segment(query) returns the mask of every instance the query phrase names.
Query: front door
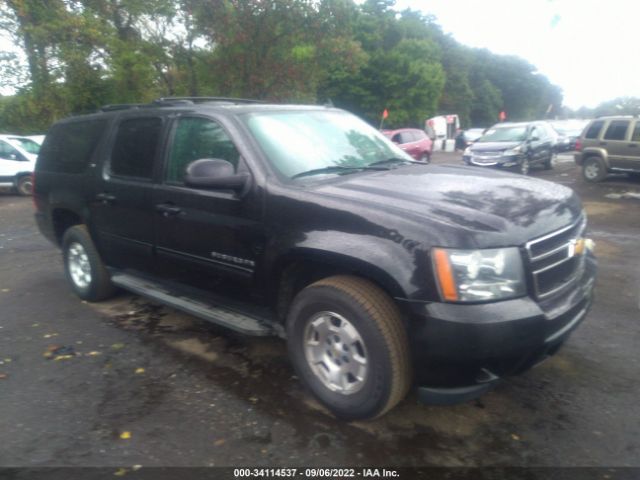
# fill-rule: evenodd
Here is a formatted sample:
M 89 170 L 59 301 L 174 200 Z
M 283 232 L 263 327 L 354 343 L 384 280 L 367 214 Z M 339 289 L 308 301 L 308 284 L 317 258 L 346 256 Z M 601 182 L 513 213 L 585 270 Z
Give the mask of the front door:
M 260 194 L 251 188 L 239 193 L 229 190 L 190 188 L 184 184 L 185 168 L 193 161 L 205 158 L 223 159 L 232 163 L 236 171 L 249 171 L 235 144 L 221 123 L 210 118 L 193 116 L 183 116 L 174 121 L 172 138 L 161 183 L 154 193 L 153 202 L 156 213 L 156 252 L 159 264 L 166 275 L 175 280 L 205 288 L 222 280 L 229 285 L 250 285 L 264 242 L 262 225 Z

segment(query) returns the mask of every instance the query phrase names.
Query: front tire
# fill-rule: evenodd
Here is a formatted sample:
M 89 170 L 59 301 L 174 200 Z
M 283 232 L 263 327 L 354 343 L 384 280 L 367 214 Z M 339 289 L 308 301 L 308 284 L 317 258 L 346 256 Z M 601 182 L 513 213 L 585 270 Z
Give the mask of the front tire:
M 530 170 L 530 162 L 528 158 L 524 158 L 519 162 L 518 167 L 518 172 L 523 175 L 528 175 Z
M 607 171 L 603 161 L 598 157 L 592 156 L 587 158 L 583 162 L 582 169 L 583 177 L 587 182 L 596 183 L 601 181 L 607 176 Z
M 304 384 L 336 417 L 347 420 L 364 419 L 382 415 L 404 398 L 410 385 L 411 373 L 407 335 L 398 308 L 389 296 L 377 286 L 362 278 L 351 276 L 334 276 L 319 281 L 302 290 L 293 301 L 287 320 L 288 346 L 289 354 L 297 374 Z
M 63 236 L 62 245 L 65 274 L 68 281 L 75 293 L 84 300 L 95 302 L 106 299 L 113 295 L 115 288 L 111 282 L 110 275 L 100 257 L 85 225 L 77 225 L 68 229 Z
M 549 157 L 549 158 L 545 160 L 544 165 L 544 169 L 547 170 L 551 170 L 553 169 L 555 160 L 557 155 L 555 154 L 557 153 L 552 153 Z

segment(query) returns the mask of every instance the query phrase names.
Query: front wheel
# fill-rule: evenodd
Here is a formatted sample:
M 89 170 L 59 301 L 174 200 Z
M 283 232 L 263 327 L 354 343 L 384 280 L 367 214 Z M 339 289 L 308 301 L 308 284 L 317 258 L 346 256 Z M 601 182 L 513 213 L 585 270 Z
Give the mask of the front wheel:
M 553 154 L 550 154 L 549 158 L 545 160 L 544 164 L 544 168 L 547 170 L 549 170 L 553 169 L 554 165 L 557 155 L 556 153 L 551 153 Z
M 524 158 L 519 162 L 518 166 L 518 170 L 520 174 L 524 175 L 528 175 L 530 170 L 530 162 L 528 158 Z
M 323 404 L 338 418 L 350 420 L 371 418 L 382 415 L 403 399 L 409 388 L 411 375 L 407 334 L 397 307 L 387 294 L 371 282 L 355 276 L 334 276 L 319 281 L 302 290 L 295 298 L 288 315 L 287 326 L 289 355 L 300 379 Z
M 63 257 L 66 277 L 75 293 L 84 300 L 93 301 L 101 301 L 113 295 L 115 289 L 110 279 L 110 275 L 102 261 L 85 226 L 80 224 L 70 228 L 65 232 L 62 242 Z

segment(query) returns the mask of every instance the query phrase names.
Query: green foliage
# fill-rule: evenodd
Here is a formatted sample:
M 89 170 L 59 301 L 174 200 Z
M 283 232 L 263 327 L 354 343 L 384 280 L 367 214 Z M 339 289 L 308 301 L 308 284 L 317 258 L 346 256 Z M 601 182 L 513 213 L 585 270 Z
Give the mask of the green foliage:
M 389 111 L 386 127 L 422 126 L 426 118 L 438 114 L 458 113 L 464 125 L 487 126 L 496 123 L 499 111 L 505 110 L 510 120 L 538 118 L 561 111 L 562 92 L 524 60 L 465 47 L 443 32 L 432 17 L 410 10 L 396 12 L 394 0 L 367 0 L 360 4 L 345 0 L 0 0 L 0 26 L 13 37 L 22 54 L 0 51 L 0 83 L 17 91 L 13 97 L 0 97 L 0 129 L 26 132 L 44 131 L 50 123 L 69 114 L 89 112 L 104 104 L 145 102 L 164 95 L 220 95 L 303 102 L 331 101 L 337 106 L 351 110 L 377 125 L 385 108 Z

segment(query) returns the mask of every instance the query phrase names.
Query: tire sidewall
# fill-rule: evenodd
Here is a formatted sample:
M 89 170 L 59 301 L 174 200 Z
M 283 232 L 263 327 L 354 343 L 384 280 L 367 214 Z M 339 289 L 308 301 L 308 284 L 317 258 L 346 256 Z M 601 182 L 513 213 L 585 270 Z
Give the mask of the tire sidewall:
M 33 187 L 33 183 L 29 175 L 23 175 L 18 177 L 15 184 L 15 188 L 19 195 L 23 196 L 27 196 L 32 195 Z M 24 187 L 25 184 L 30 186 L 25 190 Z
M 96 252 L 90 237 L 78 227 L 72 227 L 65 232 L 62 242 L 62 248 L 65 276 L 70 286 L 77 295 L 84 300 L 93 301 L 103 296 L 100 290 L 100 271 L 102 267 L 101 261 Z M 68 264 L 69 248 L 72 243 L 78 243 L 84 248 L 91 268 L 91 280 L 88 286 L 83 288 L 77 285 L 72 279 Z
M 323 286 L 317 286 L 301 292 L 294 302 L 288 316 L 287 329 L 289 354 L 297 374 L 303 382 L 337 417 L 352 419 L 373 417 L 384 408 L 391 394 L 391 383 L 392 371 L 388 348 L 374 321 L 358 303 L 353 301 L 348 295 L 334 288 Z M 306 359 L 304 351 L 304 335 L 306 326 L 313 315 L 323 311 L 329 311 L 342 315 L 358 330 L 367 351 L 368 373 L 364 384 L 360 390 L 352 394 L 346 395 L 331 391 L 316 377 Z
M 600 158 L 591 156 L 587 158 L 583 163 L 583 177 L 586 181 L 594 183 L 602 180 L 606 175 L 606 170 L 604 164 Z M 589 177 L 586 172 L 590 165 L 595 164 L 599 170 L 599 174 L 594 177 Z

